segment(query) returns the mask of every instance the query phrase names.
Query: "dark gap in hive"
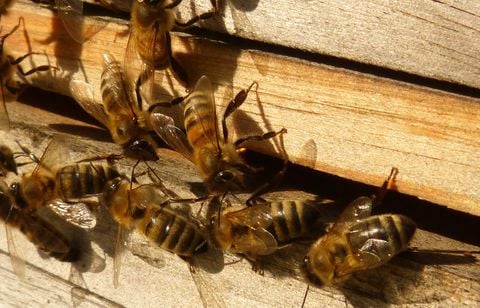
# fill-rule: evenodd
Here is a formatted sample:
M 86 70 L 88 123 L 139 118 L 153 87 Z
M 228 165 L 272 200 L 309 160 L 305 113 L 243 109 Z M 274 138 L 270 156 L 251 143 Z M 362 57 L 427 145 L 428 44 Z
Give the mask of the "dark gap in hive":
M 480 217 L 450 209 L 444 206 L 421 200 L 416 197 L 394 191 L 390 191 L 386 196 L 382 205 L 375 213 L 394 213 L 406 215 L 414 220 L 421 229 L 435 233 L 469 244 L 480 246 L 480 239 L 477 234 L 480 229 Z M 290 164 L 284 181 L 277 189 L 299 190 L 337 201 L 343 206 L 360 196 L 370 196 L 378 192 L 378 187 L 354 181 L 298 165 Z M 282 163 L 280 159 L 257 153 L 249 152 L 248 156 L 250 160 L 271 170 L 277 170 Z

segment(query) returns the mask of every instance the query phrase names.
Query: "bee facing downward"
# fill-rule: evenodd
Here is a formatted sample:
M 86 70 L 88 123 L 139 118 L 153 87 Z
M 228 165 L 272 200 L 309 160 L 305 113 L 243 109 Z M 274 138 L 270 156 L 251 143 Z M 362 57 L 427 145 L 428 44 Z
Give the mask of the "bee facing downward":
M 252 83 L 248 89 L 240 91 L 232 101 L 228 104 L 223 116 L 222 123 L 223 136 L 220 136 L 215 104 L 211 82 L 206 76 L 202 76 L 197 82 L 192 92 L 185 98 L 184 117 L 184 126 L 186 130 L 186 135 L 177 127 L 173 125 L 171 118 L 160 113 L 152 112 L 151 115 L 155 130 L 166 143 L 195 164 L 209 192 L 216 195 L 245 189 L 245 175 L 254 173 L 255 169 L 244 162 L 241 153 L 245 150 L 242 146 L 245 142 L 251 140 L 260 141 L 272 138 L 279 134 L 286 133 L 286 128 L 277 132 L 271 131 L 264 134 L 244 137 L 233 142 L 229 141 L 226 118 L 238 108 L 245 100 L 249 91 L 257 82 Z M 151 109 L 155 110 L 155 104 Z

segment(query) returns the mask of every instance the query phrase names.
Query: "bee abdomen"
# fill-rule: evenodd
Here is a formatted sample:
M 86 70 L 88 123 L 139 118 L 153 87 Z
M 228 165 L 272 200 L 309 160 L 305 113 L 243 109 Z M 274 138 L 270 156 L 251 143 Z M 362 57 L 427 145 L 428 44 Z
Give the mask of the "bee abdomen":
M 78 250 L 73 248 L 68 240 L 52 225 L 37 216 L 33 217 L 22 215 L 18 218 L 22 220 L 19 223 L 20 231 L 38 248 L 50 256 L 55 258 L 61 261 L 72 262 L 78 259 L 79 255 Z
M 185 128 L 187 133 L 187 137 L 191 145 L 198 148 L 211 143 L 207 136 L 213 136 L 216 134 L 215 119 L 215 115 L 210 104 L 209 94 L 198 91 L 191 94 L 186 103 L 184 111 L 185 123 Z
M 416 227 L 415 223 L 409 218 L 402 215 L 385 214 L 370 217 L 351 225 L 349 229 L 352 230 L 348 236 L 350 242 L 352 246 L 353 251 L 357 251 L 363 247 L 368 240 L 382 240 L 388 243 L 384 249 L 388 249 L 387 253 L 392 256 L 406 249 L 415 231 Z M 355 230 L 365 230 L 361 231 L 352 232 Z
M 277 240 L 278 244 L 285 244 L 296 239 L 308 237 L 311 232 L 312 227 L 318 217 L 317 211 L 309 203 L 299 200 L 291 201 L 271 202 L 271 213 L 273 220 L 273 222 L 270 230 Z
M 148 221 L 145 226 L 143 232 L 146 236 L 148 238 L 160 247 L 171 252 L 181 256 L 192 256 L 196 253 L 200 252 L 199 249 L 205 244 L 205 239 L 195 224 L 184 217 L 176 213 L 170 209 L 158 207 L 151 212 L 150 213 Z
M 106 183 L 111 180 L 119 176 L 118 171 L 110 166 L 101 164 L 82 163 L 78 164 L 66 166 L 57 171 L 57 178 L 61 196 L 64 201 L 69 201 L 74 202 L 79 199 L 94 195 L 101 194 L 104 190 Z

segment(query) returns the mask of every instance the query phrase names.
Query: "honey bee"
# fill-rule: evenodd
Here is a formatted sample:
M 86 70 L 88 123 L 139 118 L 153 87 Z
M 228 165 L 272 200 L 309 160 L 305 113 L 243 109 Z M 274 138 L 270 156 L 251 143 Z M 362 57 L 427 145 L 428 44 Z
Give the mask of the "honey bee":
M 228 132 L 226 122 L 226 118 L 244 102 L 248 93 L 257 82 L 252 83 L 246 90 L 241 90 L 227 106 L 222 119 L 222 125 L 223 137 L 220 136 L 214 98 L 210 80 L 206 76 L 202 76 L 197 82 L 193 90 L 185 99 L 184 118 L 184 126 L 186 130 L 186 135 L 177 127 L 172 124 L 171 118 L 155 111 L 155 105 L 151 106 L 151 116 L 154 129 L 168 145 L 182 154 L 194 163 L 209 192 L 216 195 L 245 189 L 245 174 L 253 174 L 256 170 L 244 162 L 240 154 L 245 150 L 242 146 L 246 141 L 253 140 L 259 141 L 269 139 L 286 132 L 286 128 L 277 132 L 271 131 L 264 134 L 244 137 L 232 142 L 228 141 Z
M 175 9 L 183 0 L 134 0 L 131 9 L 131 22 L 130 33 L 125 58 L 125 68 L 131 81 L 135 80 L 140 75 L 142 80 L 141 85 L 148 81 L 148 92 L 151 100 L 151 93 L 153 89 L 154 77 L 154 69 L 163 69 L 170 67 L 177 79 L 184 85 L 188 85 L 188 77 L 185 71 L 178 61 L 174 58 L 171 47 L 171 38 L 169 33 L 174 27 L 187 28 L 199 21 L 210 18 L 215 14 L 218 7 L 216 0 L 212 0 L 214 11 L 201 14 L 184 23 L 179 22 L 175 17 Z
M 332 221 L 332 212 L 330 206 L 335 204 L 331 201 L 325 200 L 312 202 L 299 200 L 287 200 L 283 201 L 266 202 L 257 204 L 250 207 L 238 206 L 228 207 L 222 211 L 219 217 L 211 216 L 209 228 L 210 237 L 215 246 L 225 251 L 244 254 L 250 261 L 255 262 L 258 256 L 271 254 L 295 240 L 305 240 L 316 236 L 325 229 L 326 223 Z
M 380 201 L 376 198 L 360 197 L 349 204 L 340 215 L 338 219 L 326 234 L 315 242 L 310 248 L 303 262 L 302 268 L 308 280 L 314 284 L 323 285 L 332 285 L 341 283 L 357 271 L 372 269 L 383 265 L 397 254 L 407 249 L 416 229 L 416 224 L 409 218 L 402 215 L 388 214 L 370 216 L 372 208 Z M 383 197 L 386 188 L 393 180 L 394 169 L 382 188 L 380 196 Z
M 133 92 L 127 83 L 125 74 L 119 62 L 110 54 L 106 52 L 103 56 L 104 60 L 104 66 L 101 78 L 102 105 L 95 103 L 92 93 L 86 93 L 83 87 L 79 87 L 79 83 L 73 83 L 72 86 L 77 94 L 75 98 L 82 108 L 108 128 L 115 143 L 121 145 L 126 156 L 136 159 L 143 160 L 157 160 L 156 149 L 158 145 L 152 134 L 153 130 L 150 123 L 150 117 L 148 112 L 142 109 L 142 104 L 138 86 L 136 87 L 138 103 L 136 104 L 133 96 Z
M 54 67 L 46 65 L 39 66 L 25 72 L 20 65 L 21 62 L 34 53 L 28 53 L 18 58 L 14 58 L 9 54 L 4 45 L 6 39 L 16 31 L 24 21 L 22 17 L 20 17 L 17 25 L 9 32 L 0 37 L 0 88 L 2 97 L 2 101 L 0 105 L 0 129 L 9 131 L 10 125 L 8 114 L 6 107 L 7 95 L 16 95 L 21 89 L 20 85 L 16 84 L 13 79 L 14 74 L 17 72 L 24 76 L 27 76 L 34 73 L 42 71 L 46 71 Z
M 29 212 L 33 212 L 44 206 L 48 207 L 67 221 L 83 228 L 94 228 L 96 221 L 95 217 L 87 205 L 96 202 L 95 198 L 103 192 L 106 183 L 110 180 L 120 176 L 119 172 L 110 165 L 90 162 L 85 162 L 66 164 L 60 163 L 68 161 L 65 155 L 69 151 L 68 142 L 62 136 L 54 136 L 47 147 L 33 172 L 23 175 L 19 183 L 12 183 L 11 189 L 16 199 L 17 205 Z
M 124 178 L 118 178 L 109 182 L 104 192 L 101 197 L 101 202 L 109 211 L 114 219 L 120 226 L 115 250 L 114 277 L 114 286 L 118 287 L 119 277 L 120 259 L 125 241 L 123 240 L 125 229 L 129 231 L 134 229 L 151 241 L 154 245 L 173 253 L 184 259 L 189 260 L 196 254 L 205 251 L 207 247 L 206 237 L 197 223 L 192 219 L 188 218 L 177 210 L 168 207 L 160 201 L 166 198 L 159 195 L 158 187 L 154 184 L 142 185 L 136 188 L 132 189 L 129 181 Z
M 24 261 L 19 255 L 13 240 L 12 229 L 18 229 L 40 250 L 48 255 L 61 261 L 70 262 L 74 262 L 79 256 L 79 251 L 73 247 L 69 240 L 58 230 L 51 224 L 32 213 L 27 212 L 16 207 L 14 197 L 5 181 L 0 180 L 0 219 L 4 222 L 6 229 L 6 236 L 12 264 L 15 273 L 22 278 L 24 277 Z

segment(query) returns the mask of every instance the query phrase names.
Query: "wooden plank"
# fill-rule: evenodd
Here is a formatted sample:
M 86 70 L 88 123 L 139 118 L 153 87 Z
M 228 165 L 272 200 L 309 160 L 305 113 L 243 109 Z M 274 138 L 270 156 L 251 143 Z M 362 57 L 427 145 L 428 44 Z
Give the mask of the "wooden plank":
M 480 53 L 480 5 L 474 1 L 426 1 L 416 2 L 367 0 L 359 2 L 349 1 L 296 1 L 254 0 L 250 1 L 226 0 L 224 17 L 203 23 L 204 28 L 245 38 L 293 48 L 324 55 L 347 59 L 422 76 L 480 88 L 478 57 Z M 199 14 L 211 10 L 210 1 L 206 0 L 184 1 L 179 7 L 180 20 L 187 21 L 194 13 Z M 124 10 L 129 10 L 128 1 L 118 0 L 112 2 Z
M 287 57 L 280 57 L 273 54 L 242 49 L 191 37 L 173 36 L 173 46 L 194 80 L 202 74 L 208 75 L 216 88 L 215 95 L 220 111 L 235 93 L 255 80 L 259 83 L 258 96 L 251 94 L 241 109 L 234 114 L 231 124 L 238 136 L 286 127 L 289 131 L 285 138 L 286 149 L 293 162 L 353 180 L 376 185 L 382 181 L 393 165 L 401 170 L 397 180 L 398 191 L 479 216 L 480 188 L 480 126 L 480 100 L 415 86 Z M 2 21 L 6 30 L 16 24 L 20 15 L 25 17 L 29 43 L 27 48 L 24 33 L 18 31 L 7 40 L 13 55 L 24 55 L 29 48 L 46 54 L 33 57 L 35 65 L 45 64 L 47 59 L 61 71 L 32 75 L 29 83 L 70 96 L 69 84 L 72 79 L 88 82 L 100 103 L 99 82 L 102 65 L 102 53 L 108 50 L 118 59 L 123 59 L 127 38 L 119 35 L 127 30 L 127 24 L 111 22 L 81 47 L 72 42 L 51 12 L 20 1 Z M 172 94 L 183 95 L 184 91 L 169 75 L 158 71 L 159 89 L 155 97 L 160 101 L 170 99 Z M 270 144 L 252 144 L 250 148 L 273 155 L 278 155 L 278 150 Z M 52 35 L 56 39 L 55 43 L 41 42 Z M 87 25 L 94 22 L 87 19 Z
M 70 297 L 72 289 L 75 295 L 85 295 L 84 300 L 75 303 L 91 307 L 111 307 L 119 304 L 127 307 L 142 306 L 168 306 L 199 307 L 201 301 L 185 262 L 173 255 L 161 251 L 145 243 L 137 234 L 132 237 L 131 246 L 122 262 L 120 288 L 112 288 L 112 256 L 116 232 L 116 228 L 106 213 L 99 211 L 97 228 L 88 233 L 64 226 L 63 230 L 71 237 L 80 238 L 85 256 L 73 266 L 78 269 L 85 282 L 86 290 L 79 288 L 75 280 L 70 281 L 70 265 L 42 258 L 30 243 L 20 236 L 15 237 L 17 245 L 21 248 L 28 263 L 25 281 L 19 281 L 13 273 L 7 255 L 5 234 L 0 227 L 0 270 L 4 278 L 0 284 L 0 298 L 6 299 L 6 303 L 13 306 L 28 304 L 63 306 L 73 304 Z M 317 307 L 321 305 L 332 307 L 343 307 L 347 305 L 404 307 L 409 305 L 424 306 L 443 306 L 474 305 L 480 301 L 479 261 L 461 253 L 465 251 L 480 251 L 479 247 L 466 244 L 424 231 L 419 229 L 411 245 L 418 248 L 419 252 L 408 252 L 394 259 L 390 264 L 371 272 L 356 275 L 354 279 L 343 288 L 310 288 L 305 307 Z M 301 304 L 306 285 L 298 271 L 298 264 L 302 259 L 306 246 L 293 246 L 281 251 L 265 260 L 265 276 L 260 276 L 251 270 L 249 263 L 236 256 L 211 251 L 199 259 L 205 285 L 216 297 L 219 304 L 228 307 L 243 307 L 247 306 L 264 307 L 280 306 L 297 307 Z M 39 155 L 48 142 L 52 129 L 62 125 L 71 129 L 72 139 L 82 135 L 91 126 L 83 126 L 75 113 L 72 119 L 65 115 L 71 108 L 57 108 L 50 112 L 15 102 L 11 104 L 13 127 L 10 133 L 0 132 L 3 143 L 17 150 L 16 139 Z M 165 185 L 180 195 L 186 197 L 192 196 L 187 182 L 199 181 L 195 171 L 179 154 L 162 149 L 160 160 L 152 165 L 164 180 Z M 71 159 L 80 159 L 93 154 L 112 153 L 115 149 L 110 142 L 94 140 L 103 138 L 102 134 L 93 134 L 86 139 L 83 147 L 71 148 Z M 312 196 L 298 191 L 271 194 L 266 198 L 279 199 L 297 197 L 308 198 Z M 121 161 L 116 165 L 124 172 L 129 172 L 134 161 Z M 456 254 L 428 252 L 432 249 L 456 251 Z M 26 165 L 19 171 L 24 172 L 33 169 L 34 165 Z M 45 98 L 36 93 L 35 98 Z

